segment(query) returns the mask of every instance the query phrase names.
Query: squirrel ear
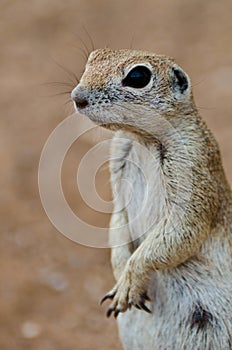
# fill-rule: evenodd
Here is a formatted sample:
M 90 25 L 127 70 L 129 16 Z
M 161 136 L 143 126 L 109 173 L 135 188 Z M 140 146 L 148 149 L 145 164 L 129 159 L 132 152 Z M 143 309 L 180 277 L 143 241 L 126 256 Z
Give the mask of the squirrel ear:
M 178 66 L 176 65 L 172 67 L 171 72 L 171 81 L 174 92 L 177 93 L 184 94 L 189 90 L 190 86 L 190 81 L 188 75 Z

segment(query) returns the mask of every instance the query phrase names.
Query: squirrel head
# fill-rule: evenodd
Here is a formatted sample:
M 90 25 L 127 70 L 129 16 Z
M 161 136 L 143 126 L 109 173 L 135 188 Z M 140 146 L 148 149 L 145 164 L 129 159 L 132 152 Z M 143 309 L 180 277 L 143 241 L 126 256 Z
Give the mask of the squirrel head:
M 177 115 L 182 116 L 190 114 L 194 107 L 190 80 L 187 74 L 177 65 L 173 59 L 164 55 L 158 55 L 144 51 L 100 49 L 91 53 L 87 62 L 85 70 L 78 85 L 73 90 L 71 95 L 75 107 L 78 112 L 87 116 L 95 123 L 114 130 L 128 128 L 135 130 L 144 129 L 148 131 L 156 122 L 157 117 L 165 118 L 169 120 Z

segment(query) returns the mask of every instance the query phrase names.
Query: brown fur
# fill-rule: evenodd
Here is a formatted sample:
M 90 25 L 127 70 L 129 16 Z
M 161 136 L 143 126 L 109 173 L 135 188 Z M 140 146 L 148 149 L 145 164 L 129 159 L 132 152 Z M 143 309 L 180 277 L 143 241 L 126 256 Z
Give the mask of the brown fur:
M 110 239 L 112 246 L 112 264 L 117 283 L 104 299 L 113 299 L 107 314 L 120 315 L 118 319 L 120 333 L 124 349 L 195 350 L 231 350 L 231 317 L 232 313 L 231 296 L 231 211 L 232 205 L 231 192 L 223 171 L 218 144 L 197 111 L 194 101 L 190 81 L 187 75 L 171 58 L 141 51 L 120 50 L 116 51 L 105 49 L 93 52 L 88 60 L 85 71 L 79 85 L 73 90 L 72 97 L 87 102 L 81 112 L 98 124 L 117 132 L 112 142 L 111 179 L 115 200 L 115 209 L 111 220 Z M 123 77 L 136 65 L 144 65 L 152 71 L 151 83 L 140 89 L 121 86 Z M 175 71 L 188 83 L 182 90 Z M 133 189 L 131 197 L 124 179 L 130 180 Z

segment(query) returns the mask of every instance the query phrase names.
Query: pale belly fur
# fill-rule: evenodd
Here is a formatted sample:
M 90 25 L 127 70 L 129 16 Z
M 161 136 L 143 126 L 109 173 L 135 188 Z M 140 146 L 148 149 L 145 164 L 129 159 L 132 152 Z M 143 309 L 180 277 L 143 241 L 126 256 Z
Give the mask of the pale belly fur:
M 119 194 L 125 206 L 127 214 L 131 239 L 135 240 L 139 237 L 139 243 L 141 243 L 153 226 L 157 224 L 164 214 L 165 202 L 165 193 L 162 170 L 160 164 L 158 152 L 153 154 L 152 159 L 150 152 L 145 150 L 144 148 L 137 144 L 135 144 L 131 150 L 123 172 L 123 180 L 119 190 Z M 149 156 L 149 161 L 146 160 Z

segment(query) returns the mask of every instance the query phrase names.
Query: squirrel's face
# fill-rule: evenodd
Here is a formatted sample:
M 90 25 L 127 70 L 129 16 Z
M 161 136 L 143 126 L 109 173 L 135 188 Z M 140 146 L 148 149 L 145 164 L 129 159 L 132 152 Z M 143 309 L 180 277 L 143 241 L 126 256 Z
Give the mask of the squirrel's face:
M 157 55 L 142 51 L 101 49 L 92 52 L 89 58 L 83 75 L 78 85 L 73 90 L 71 95 L 77 111 L 87 116 L 93 121 L 98 124 L 113 129 L 122 129 L 127 126 L 137 129 L 145 128 L 148 131 L 151 125 L 156 123 L 157 116 L 169 118 L 177 113 L 182 114 L 187 114 L 191 110 L 192 100 L 190 81 L 187 75 L 180 67 L 176 65 L 173 59 L 162 55 Z

